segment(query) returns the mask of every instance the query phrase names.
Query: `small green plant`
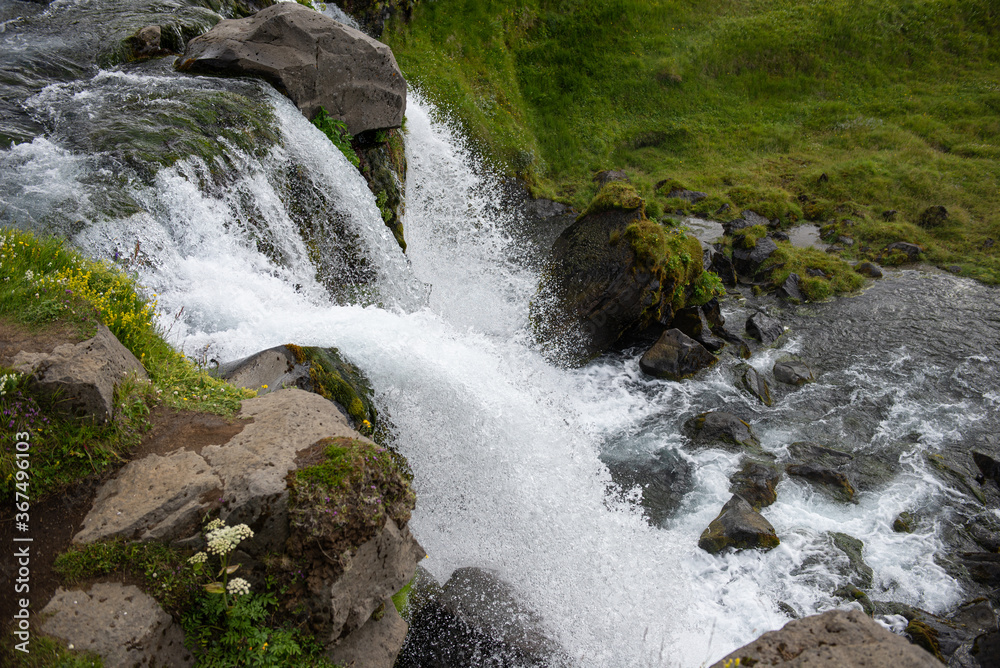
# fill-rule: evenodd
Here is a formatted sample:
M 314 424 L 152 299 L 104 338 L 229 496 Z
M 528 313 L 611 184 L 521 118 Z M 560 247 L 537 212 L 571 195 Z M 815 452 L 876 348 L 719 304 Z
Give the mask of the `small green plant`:
M 360 161 L 351 144 L 353 138 L 344 122 L 330 117 L 325 109 L 321 107 L 311 122 L 320 129 L 343 154 L 355 168 L 360 168 Z
M 200 668 L 222 668 L 231 666 L 278 667 L 293 665 L 317 667 L 334 665 L 321 656 L 322 647 L 311 637 L 297 629 L 281 626 L 277 619 L 278 599 L 271 591 L 251 592 L 250 582 L 240 577 L 229 578 L 240 568 L 240 564 L 230 564 L 231 556 L 242 541 L 253 537 L 253 532 L 245 523 L 228 527 L 222 519 L 215 519 L 205 526 L 206 551 L 197 552 L 188 561 L 195 576 L 203 578 L 208 572 L 212 581 L 202 585 L 203 592 L 182 615 L 187 644 L 197 655 L 196 665 Z M 209 566 L 210 561 L 217 561 L 220 569 L 215 572 L 215 565 Z

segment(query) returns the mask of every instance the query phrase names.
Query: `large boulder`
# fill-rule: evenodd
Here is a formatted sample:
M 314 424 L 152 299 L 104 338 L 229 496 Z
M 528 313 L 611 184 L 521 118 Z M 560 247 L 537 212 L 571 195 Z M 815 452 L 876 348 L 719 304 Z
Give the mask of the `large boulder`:
M 677 381 L 690 376 L 714 364 L 718 360 L 703 345 L 676 329 L 670 329 L 665 332 L 641 358 L 639 364 L 641 371 L 652 376 Z
M 632 454 L 626 458 L 606 454 L 602 459 L 607 466 L 613 481 L 625 495 L 638 486 L 641 492 L 640 504 L 649 522 L 655 526 L 660 526 L 669 520 L 682 502 L 685 494 L 694 488 L 694 474 L 692 464 L 673 449 L 664 448 L 653 454 Z
M 698 544 L 700 548 L 710 553 L 715 554 L 726 548 L 770 550 L 779 544 L 779 540 L 772 525 L 752 507 L 749 501 L 735 494 L 723 507 L 720 513 L 702 534 Z
M 151 455 L 130 463 L 100 489 L 73 542 L 86 543 L 117 536 L 133 540 L 154 540 L 198 548 L 202 546 L 201 526 L 205 517 L 216 513 L 231 525 L 246 522 L 255 534 L 239 548 L 250 566 L 266 556 L 284 555 L 277 563 L 308 564 L 308 579 L 286 592 L 283 602 L 290 609 L 306 610 L 313 634 L 328 647 L 366 624 L 379 605 L 408 582 L 424 552 L 405 526 L 415 500 L 391 455 L 352 429 L 334 402 L 300 389 L 284 389 L 243 402 L 239 417 L 246 421 L 242 430 L 221 444 Z M 350 468 L 337 471 L 341 485 L 335 492 L 308 481 L 302 472 L 327 462 L 331 446 L 339 448 L 337 461 Z M 379 499 L 363 501 L 346 481 L 364 479 L 365 493 Z M 320 471 L 308 479 L 330 479 Z M 369 491 L 368 483 L 376 485 L 376 492 Z M 331 505 L 340 516 L 329 513 Z
M 538 292 L 531 305 L 531 316 L 537 338 L 550 347 L 554 356 L 571 363 L 580 363 L 611 348 L 628 332 L 639 332 L 653 325 L 666 325 L 672 319 L 675 308 L 686 305 L 693 281 L 700 279 L 703 273 L 701 244 L 696 238 L 678 230 L 668 230 L 644 217 L 644 202 L 632 186 L 622 181 L 612 181 L 603 187 L 580 218 L 560 234 L 553 246 Z
M 759 512 L 761 508 L 773 504 L 777 498 L 776 487 L 782 477 L 782 470 L 772 463 L 756 459 L 746 459 L 742 464 L 741 468 L 730 477 L 730 492 L 743 498 L 749 503 L 754 510 Z
M 769 345 L 777 340 L 784 333 L 784 328 L 780 321 L 762 312 L 758 312 L 748 317 L 745 326 L 745 331 L 752 337 L 758 340 L 764 345 Z
M 327 653 L 327 657 L 337 665 L 370 668 L 393 668 L 408 631 L 408 625 L 399 614 L 391 599 L 387 599 L 372 615 L 365 624 L 348 636 Z
M 185 667 L 194 665 L 194 658 L 184 645 L 183 631 L 159 605 L 155 600 L 133 585 L 100 582 L 92 585 L 87 591 L 58 588 L 54 596 L 41 611 L 41 631 L 71 645 L 75 650 L 92 652 L 101 656 L 105 668 L 131 668 L 161 666 Z
M 291 99 L 308 118 L 314 117 L 322 106 L 332 118 L 345 122 L 349 132 L 356 135 L 367 130 L 401 127 L 406 101 L 406 83 L 389 47 L 358 31 L 294 2 L 280 2 L 248 18 L 224 20 L 206 33 L 190 41 L 184 55 L 177 62 L 177 68 L 183 71 L 214 74 L 258 76 L 266 80 Z
M 75 417 L 104 422 L 112 418 L 114 411 L 114 391 L 116 386 L 130 376 L 146 380 L 147 375 L 141 363 L 117 339 L 105 325 L 98 325 L 97 332 L 93 338 L 74 344 L 67 343 L 58 346 L 50 353 L 20 353 L 14 357 L 13 365 L 19 372 L 32 374 L 30 385 L 33 392 L 51 400 L 56 410 Z
M 941 668 L 941 663 L 930 654 L 887 630 L 860 611 L 831 610 L 822 614 L 791 621 L 779 630 L 766 633 L 756 640 L 732 652 L 714 664 L 710 668 L 722 668 L 735 665 L 738 660 L 740 665 L 783 666 L 801 668 L 823 668 L 905 666 L 909 668 Z

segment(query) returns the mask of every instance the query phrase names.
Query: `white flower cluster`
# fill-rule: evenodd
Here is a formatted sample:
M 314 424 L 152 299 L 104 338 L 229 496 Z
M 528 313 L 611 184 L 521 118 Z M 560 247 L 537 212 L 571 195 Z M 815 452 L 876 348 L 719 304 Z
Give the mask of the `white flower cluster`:
M 217 518 L 208 523 L 205 527 L 205 532 L 211 532 L 215 530 L 226 526 L 223 520 Z M 174 391 L 174 394 L 177 394 L 177 391 Z
M 227 585 L 227 590 L 230 594 L 239 595 L 248 594 L 250 591 L 250 586 L 249 582 L 242 578 L 236 578 L 230 579 Z
M 5 374 L 0 377 L 0 396 L 6 395 L 7 390 L 15 384 L 21 374 Z
M 200 551 L 189 558 L 187 562 L 194 564 L 204 563 L 208 560 L 208 556 L 206 552 Z
M 230 527 L 223 526 L 210 531 L 206 534 L 207 546 L 208 551 L 219 556 L 223 556 L 232 552 L 241 541 L 253 537 L 254 533 L 246 524 L 242 524 Z
M 29 269 L 29 270 L 26 271 L 24 276 L 25 280 L 30 281 L 34 280 L 34 275 L 33 271 Z

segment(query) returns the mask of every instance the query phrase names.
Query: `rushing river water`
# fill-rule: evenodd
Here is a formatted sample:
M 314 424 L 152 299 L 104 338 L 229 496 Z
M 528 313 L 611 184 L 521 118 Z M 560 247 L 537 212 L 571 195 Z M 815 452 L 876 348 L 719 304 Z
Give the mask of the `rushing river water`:
M 546 630 L 564 649 L 572 666 L 700 666 L 796 616 L 848 604 L 832 594 L 843 579 L 848 558 L 831 547 L 829 532 L 841 531 L 865 541 L 864 558 L 874 570 L 871 598 L 903 602 L 944 612 L 967 594 L 939 563 L 947 530 L 957 522 L 967 499 L 929 471 L 925 454 L 965 450 L 996 434 L 1000 381 L 1000 301 L 997 290 L 945 274 L 895 271 L 856 297 L 792 308 L 764 301 L 790 329 L 775 347 L 757 352 L 748 362 L 766 375 L 776 360 L 793 353 L 814 367 L 819 382 L 796 389 L 776 387 L 775 407 L 765 408 L 735 388 L 732 356 L 698 378 L 678 383 L 649 379 L 638 368 L 638 352 L 610 355 L 577 370 L 548 364 L 531 339 L 527 313 L 539 276 L 518 212 L 500 208 L 501 182 L 473 158 L 460 136 L 415 94 L 407 109 L 407 256 L 395 245 L 361 176 L 291 103 L 259 83 L 177 75 L 166 61 L 103 69 L 76 53 L 92 41 L 67 36 L 68 26 L 109 9 L 98 2 L 58 0 L 47 8 L 0 0 L 0 58 L 6 71 L 2 131 L 14 144 L 0 153 L 0 207 L 4 224 L 66 235 L 95 257 L 122 257 L 138 246 L 140 279 L 158 296 L 163 327 L 180 350 L 198 358 L 235 359 L 276 344 L 335 346 L 365 371 L 394 427 L 395 445 L 411 462 L 419 501 L 410 526 L 430 556 L 422 563 L 441 583 L 459 566 L 493 568 L 543 617 Z M 692 450 L 680 427 L 699 412 L 724 408 L 753 424 L 765 449 L 783 459 L 791 442 L 814 440 L 878 460 L 889 473 L 850 504 L 835 502 L 798 479 L 780 482 L 777 502 L 763 511 L 782 541 L 777 549 L 710 555 L 697 548 L 698 537 L 730 496 L 728 479 L 740 457 L 718 449 Z M 605 461 L 641 463 L 666 453 L 690 471 L 677 512 L 655 527 L 645 520 L 636 490 L 616 490 Z M 235 100 L 232 123 L 258 138 L 244 145 L 224 127 L 173 131 L 177 119 L 198 119 L 204 104 Z M 722 310 L 738 330 L 747 310 L 740 295 L 731 295 Z M 905 509 L 921 516 L 914 534 L 895 533 L 892 520 Z M 65 67 L 35 67 L 45 51 L 65 55 Z M 355 287 L 332 298 L 326 281 L 333 275 Z M 318 261 L 309 242 L 328 240 Z M 263 114 L 271 128 L 257 128 L 249 117 Z M 197 19 L 206 10 L 175 0 Z M 149 23 L 136 8 L 135 27 Z

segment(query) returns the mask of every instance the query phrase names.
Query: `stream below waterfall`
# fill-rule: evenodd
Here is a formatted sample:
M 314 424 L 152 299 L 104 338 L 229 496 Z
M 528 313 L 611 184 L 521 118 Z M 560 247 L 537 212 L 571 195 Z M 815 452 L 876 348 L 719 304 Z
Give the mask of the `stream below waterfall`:
M 418 501 L 409 527 L 430 556 L 421 565 L 442 584 L 459 566 L 479 566 L 497 571 L 538 614 L 573 666 L 702 666 L 794 617 L 850 605 L 833 593 L 843 579 L 848 557 L 831 547 L 830 532 L 844 532 L 864 542 L 864 558 L 875 574 L 869 596 L 944 613 L 973 594 L 947 566 L 948 539 L 975 505 L 969 494 L 935 474 L 927 454 L 961 455 L 979 444 L 997 445 L 1000 388 L 1000 294 L 996 289 L 934 271 L 894 270 L 856 296 L 798 307 L 732 292 L 721 306 L 734 331 L 753 308 L 767 308 L 789 329 L 776 346 L 757 350 L 748 363 L 767 376 L 775 362 L 793 354 L 812 366 L 818 381 L 797 389 L 772 382 L 776 403 L 769 409 L 736 388 L 733 355 L 696 378 L 679 383 L 646 378 L 638 368 L 639 350 L 607 355 L 577 370 L 553 366 L 531 338 L 527 307 L 538 285 L 538 256 L 522 213 L 504 203 L 502 181 L 478 161 L 457 130 L 414 91 L 407 102 L 406 256 L 392 238 L 362 177 L 293 104 L 260 82 L 178 75 L 166 60 L 103 69 L 77 55 L 88 29 L 70 36 L 69 25 L 93 26 L 108 2 L 58 0 L 47 6 L 0 0 L 0 62 L 4 63 L 0 134 L 14 142 L 0 153 L 0 206 L 3 224 L 66 236 L 92 256 L 111 259 L 140 247 L 139 278 L 158 299 L 161 323 L 171 342 L 195 359 L 233 360 L 281 343 L 336 347 L 369 376 L 382 414 L 390 416 L 394 446 L 411 462 Z M 699 536 L 730 496 L 728 479 L 740 457 L 718 449 L 691 449 L 681 425 L 700 412 L 724 408 L 752 424 L 765 450 L 784 460 L 793 441 L 818 441 L 873 460 L 885 473 L 878 484 L 859 489 L 855 504 L 834 501 L 800 479 L 783 478 L 776 503 L 763 511 L 782 541 L 776 549 L 710 555 L 697 547 Z M 688 471 L 677 508 L 654 527 L 644 516 L 640 490 L 616 487 L 606 462 L 643 463 L 665 455 Z M 204 107 L 229 101 L 230 122 L 255 140 L 198 125 Z M 317 268 L 315 247 L 301 232 L 304 219 L 329 246 Z M 919 517 L 914 533 L 896 533 L 892 521 L 904 510 Z M 323 279 L 333 276 L 355 287 L 333 299 Z M 164 1 L 196 14 L 195 2 Z M 345 252 L 362 259 L 345 265 Z M 273 126 L 255 127 L 255 115 Z

